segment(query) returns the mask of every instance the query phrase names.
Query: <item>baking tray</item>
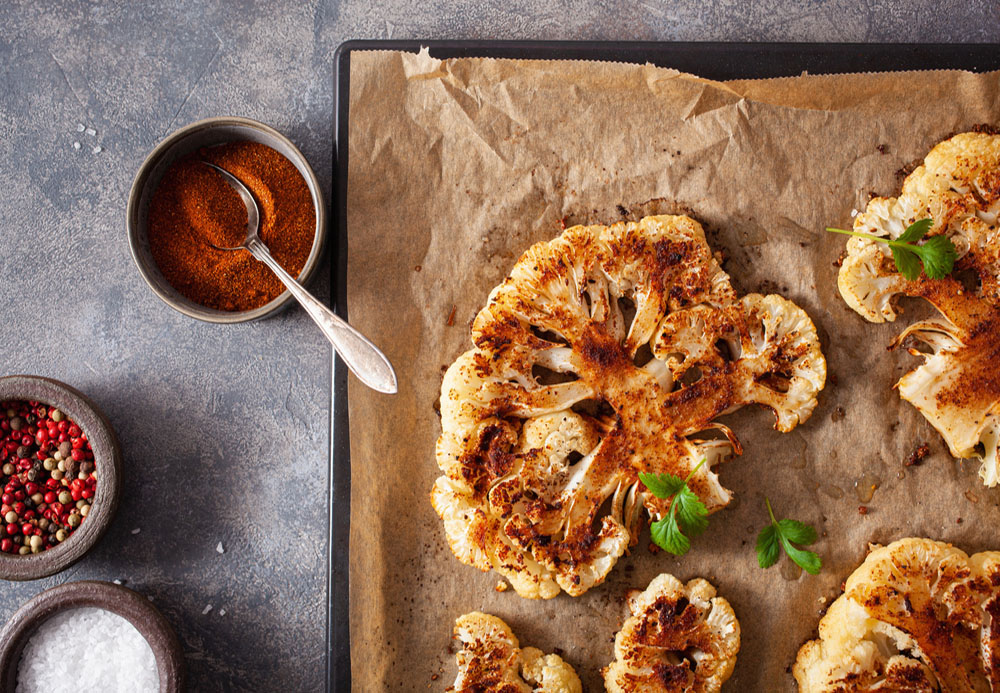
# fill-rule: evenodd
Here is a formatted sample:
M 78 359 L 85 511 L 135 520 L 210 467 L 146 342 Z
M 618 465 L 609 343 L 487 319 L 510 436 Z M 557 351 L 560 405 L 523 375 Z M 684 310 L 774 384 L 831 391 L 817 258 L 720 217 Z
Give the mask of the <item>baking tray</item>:
M 708 42 L 663 43 L 656 42 L 400 40 L 352 40 L 339 45 L 334 57 L 334 129 L 332 221 L 333 225 L 332 306 L 341 317 L 347 318 L 346 276 L 347 250 L 346 204 L 348 160 L 350 65 L 353 51 L 388 50 L 416 52 L 425 46 L 437 58 L 471 57 L 590 60 L 643 63 L 672 68 L 715 80 L 796 76 L 806 72 L 813 74 L 938 69 L 957 69 L 984 71 L 1000 69 L 1000 44 L 968 44 L 730 43 Z M 349 570 L 350 460 L 346 365 L 335 356 L 332 374 L 329 512 L 329 534 L 327 646 L 327 691 L 342 693 L 351 690 L 348 580 Z

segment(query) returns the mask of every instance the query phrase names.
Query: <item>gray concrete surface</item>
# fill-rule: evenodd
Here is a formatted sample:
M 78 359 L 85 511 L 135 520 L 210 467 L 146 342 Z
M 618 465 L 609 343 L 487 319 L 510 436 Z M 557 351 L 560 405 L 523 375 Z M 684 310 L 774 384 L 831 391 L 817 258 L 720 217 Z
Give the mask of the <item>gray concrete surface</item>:
M 0 619 L 43 588 L 72 579 L 120 579 L 153 599 L 175 625 L 185 651 L 192 691 L 314 691 L 323 688 L 326 585 L 326 508 L 330 349 L 298 308 L 259 324 L 227 327 L 202 324 L 173 312 L 147 290 L 128 257 L 123 211 L 131 178 L 145 154 L 172 129 L 202 117 L 231 113 L 263 120 L 289 135 L 312 162 L 328 195 L 331 187 L 332 58 L 338 43 L 349 38 L 491 38 L 815 41 L 999 41 L 1000 25 L 996 0 L 889 2 L 874 0 L 647 0 L 636 3 L 533 0 L 472 4 L 455 0 L 307 3 L 266 0 L 156 3 L 23 0 L 0 6 L 0 315 L 1 373 L 38 373 L 78 386 L 105 407 L 123 440 L 127 463 L 126 495 L 112 529 L 95 551 L 68 573 L 29 584 L 7 584 L 0 593 Z M 76 132 L 78 122 L 97 129 L 96 137 Z M 328 295 L 326 269 L 314 290 Z

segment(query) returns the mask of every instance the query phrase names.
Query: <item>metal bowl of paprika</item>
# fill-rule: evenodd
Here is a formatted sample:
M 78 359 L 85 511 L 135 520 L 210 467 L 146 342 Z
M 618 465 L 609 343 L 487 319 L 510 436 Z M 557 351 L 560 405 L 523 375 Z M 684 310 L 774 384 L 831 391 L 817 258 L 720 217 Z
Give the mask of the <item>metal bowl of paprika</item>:
M 206 119 L 178 129 L 157 145 L 138 169 L 129 194 L 126 223 L 131 255 L 145 282 L 159 298 L 176 310 L 191 317 L 212 323 L 232 323 L 256 320 L 273 315 L 293 299 L 268 269 L 243 250 L 222 250 L 213 243 L 223 225 L 235 223 L 245 209 L 219 175 L 203 164 L 207 160 L 233 173 L 250 188 L 261 209 L 261 236 L 281 265 L 306 285 L 321 264 L 326 237 L 325 207 L 319 182 L 304 156 L 289 139 L 271 127 L 250 119 L 229 116 Z
M 52 575 L 65 569 L 79 560 L 98 542 L 108 528 L 118 507 L 121 494 L 123 461 L 119 441 L 108 419 L 96 404 L 79 391 L 60 381 L 38 376 L 13 375 L 0 378 L 0 403 L 33 403 L 37 414 L 46 413 L 33 422 L 30 414 L 25 421 L 28 433 L 37 426 L 36 436 L 26 444 L 25 459 L 17 460 L 21 452 L 9 452 L 4 460 L 3 495 L 22 493 L 22 498 L 4 499 L 4 511 L 20 516 L 13 522 L 3 525 L 3 544 L 28 537 L 35 539 L 43 538 L 52 529 L 64 526 L 58 542 L 47 541 L 37 546 L 38 551 L 21 555 L 17 551 L 0 550 L 0 578 L 8 580 L 32 580 Z M 66 442 L 70 442 L 73 427 L 81 429 L 71 441 L 89 452 L 79 458 L 87 461 L 72 469 L 60 467 L 51 471 L 43 471 L 42 457 L 48 470 L 51 455 L 62 458 L 55 448 L 58 437 L 41 441 L 42 426 L 40 422 L 51 418 L 57 410 L 59 423 L 69 422 Z M 81 502 L 75 487 L 73 498 L 57 499 L 53 496 L 67 494 L 71 489 L 61 481 L 69 478 L 71 472 L 97 480 Z M 0 428 L 9 433 L 14 419 L 6 416 L 4 411 Z M 26 492 L 33 483 L 40 487 L 36 499 Z M 87 504 L 89 511 L 81 518 L 80 504 Z M 76 522 L 67 522 L 69 512 L 76 513 Z M 54 486 L 44 487 L 44 481 L 58 479 Z M 92 469 L 85 472 L 82 464 L 92 464 Z

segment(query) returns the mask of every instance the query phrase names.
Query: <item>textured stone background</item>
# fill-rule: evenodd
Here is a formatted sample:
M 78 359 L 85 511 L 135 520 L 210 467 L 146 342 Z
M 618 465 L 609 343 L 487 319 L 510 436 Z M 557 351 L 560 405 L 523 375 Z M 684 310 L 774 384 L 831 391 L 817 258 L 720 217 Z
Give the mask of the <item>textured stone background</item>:
M 159 3 L 7 0 L 0 7 L 0 173 L 5 184 L 0 200 L 0 373 L 37 373 L 68 381 L 96 399 L 112 419 L 124 444 L 127 466 L 126 493 L 116 521 L 100 545 L 76 567 L 49 580 L 5 586 L 0 595 L 0 618 L 7 619 L 23 601 L 48 586 L 82 578 L 119 579 L 152 598 L 174 624 L 184 647 L 192 691 L 314 691 L 323 688 L 326 585 L 326 508 L 330 348 L 299 309 L 258 324 L 226 327 L 198 323 L 170 310 L 148 291 L 130 261 L 124 230 L 124 208 L 130 180 L 145 154 L 172 129 L 202 117 L 233 113 L 262 120 L 289 135 L 310 159 L 329 197 L 331 166 L 333 53 L 348 38 L 490 38 L 814 41 L 999 41 L 1000 13 L 995 0 L 887 2 L 875 0 L 648 0 L 638 3 L 524 0 L 484 4 L 453 0 L 299 3 L 266 0 Z M 78 122 L 98 130 L 93 138 L 75 130 Z M 328 296 L 326 270 L 314 290 Z

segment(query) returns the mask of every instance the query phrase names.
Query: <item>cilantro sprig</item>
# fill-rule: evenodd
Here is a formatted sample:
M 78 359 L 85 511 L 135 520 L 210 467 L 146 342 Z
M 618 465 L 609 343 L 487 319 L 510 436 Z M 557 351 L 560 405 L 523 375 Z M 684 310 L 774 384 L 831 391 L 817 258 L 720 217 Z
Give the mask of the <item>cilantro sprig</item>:
M 765 496 L 766 503 L 771 523 L 759 533 L 756 542 L 756 550 L 758 562 L 761 568 L 769 568 L 777 562 L 781 547 L 793 562 L 812 575 L 819 574 L 822 564 L 820 557 L 814 552 L 800 548 L 794 544 L 809 545 L 817 541 L 817 532 L 812 526 L 790 519 L 776 520 L 769 501 Z
M 940 235 L 932 237 L 920 245 L 916 244 L 928 233 L 933 224 L 933 219 L 925 218 L 910 224 L 904 232 L 897 239 L 888 239 L 870 234 L 831 227 L 826 227 L 826 231 L 865 238 L 888 244 L 891 251 L 897 270 L 909 280 L 915 280 L 920 276 L 921 270 L 931 279 L 941 279 L 952 272 L 957 255 L 957 250 L 948 236 Z
M 642 472 L 638 475 L 642 483 L 659 499 L 672 498 L 667 515 L 651 524 L 651 540 L 661 548 L 675 555 L 684 555 L 690 548 L 690 538 L 684 534 L 696 536 L 704 532 L 708 524 L 707 509 L 696 494 L 687 486 L 688 482 L 706 461 L 704 457 L 684 479 L 668 473 L 656 474 Z

